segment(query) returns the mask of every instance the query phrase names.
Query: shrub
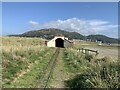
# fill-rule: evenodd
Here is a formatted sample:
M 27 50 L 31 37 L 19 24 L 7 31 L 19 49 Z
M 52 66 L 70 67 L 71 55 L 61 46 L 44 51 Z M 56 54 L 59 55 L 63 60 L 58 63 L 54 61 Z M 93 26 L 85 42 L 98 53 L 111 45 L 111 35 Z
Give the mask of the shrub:
M 79 74 L 81 75 L 76 75 L 76 76 L 69 80 L 65 81 L 65 85 L 70 88 L 76 88 L 81 89 L 84 88 L 82 89 L 89 88 L 93 88 L 92 84 L 86 80 L 90 80 L 88 79 L 90 78 L 88 74 Z
M 90 62 L 93 58 L 93 56 L 89 54 L 85 54 L 85 59 L 89 61 Z
M 120 87 L 120 83 L 118 81 L 119 77 L 118 73 L 119 69 L 118 67 L 120 66 L 116 63 L 112 63 L 108 60 L 110 59 L 106 57 L 99 59 L 94 59 L 92 55 L 86 54 L 79 58 L 79 56 L 72 52 L 68 50 L 65 50 L 65 54 L 66 53 L 64 57 L 65 67 L 68 68 L 68 72 L 71 73 L 77 74 L 78 73 L 82 73 L 77 75 L 76 75 L 70 79 L 66 81 L 65 82 L 66 87 L 75 88 L 81 88 L 79 89 L 84 88 L 82 89 L 89 88 L 116 88 Z M 94 62 L 89 63 L 92 59 L 93 61 Z

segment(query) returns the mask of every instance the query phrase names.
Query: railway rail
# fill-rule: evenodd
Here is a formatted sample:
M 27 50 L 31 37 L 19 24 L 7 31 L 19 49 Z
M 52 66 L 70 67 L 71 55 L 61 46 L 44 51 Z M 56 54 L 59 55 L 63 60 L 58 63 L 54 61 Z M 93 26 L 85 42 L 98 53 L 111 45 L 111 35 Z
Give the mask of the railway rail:
M 54 54 L 53 54 L 45 68 L 44 68 L 42 73 L 38 79 L 37 84 L 36 82 L 35 88 L 44 88 L 44 89 L 48 88 L 48 84 L 50 80 L 54 70 L 57 60 L 58 54 L 59 56 L 60 48 L 57 48 Z

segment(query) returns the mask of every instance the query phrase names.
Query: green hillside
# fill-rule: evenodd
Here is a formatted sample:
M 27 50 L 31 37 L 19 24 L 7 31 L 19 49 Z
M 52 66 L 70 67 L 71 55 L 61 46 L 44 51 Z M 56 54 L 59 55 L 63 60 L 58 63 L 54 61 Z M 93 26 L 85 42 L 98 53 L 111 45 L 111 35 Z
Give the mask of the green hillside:
M 104 43 L 118 43 L 118 39 L 111 38 L 104 35 L 90 35 L 88 36 L 87 37 L 87 38 L 92 40 L 93 41 L 97 41 L 95 40 L 102 41 Z
M 84 39 L 84 36 L 76 32 L 68 32 L 63 30 L 51 28 L 49 29 L 45 29 L 37 30 L 26 32 L 20 35 L 17 36 L 28 37 L 38 37 L 48 39 L 52 39 L 54 36 L 59 35 L 63 35 L 69 38 L 70 39 Z
M 104 43 L 118 43 L 118 39 L 111 38 L 103 35 L 92 35 L 84 36 L 76 32 L 68 32 L 63 30 L 52 28 L 48 28 L 50 29 L 45 29 L 37 30 L 29 31 L 22 34 L 16 35 L 8 35 L 11 36 L 28 37 L 37 37 L 47 39 L 52 39 L 54 36 L 59 35 L 64 35 L 64 36 L 69 38 L 70 40 L 73 39 L 77 39 L 84 40 L 91 39 L 91 41 L 95 41 L 98 40 L 103 42 Z

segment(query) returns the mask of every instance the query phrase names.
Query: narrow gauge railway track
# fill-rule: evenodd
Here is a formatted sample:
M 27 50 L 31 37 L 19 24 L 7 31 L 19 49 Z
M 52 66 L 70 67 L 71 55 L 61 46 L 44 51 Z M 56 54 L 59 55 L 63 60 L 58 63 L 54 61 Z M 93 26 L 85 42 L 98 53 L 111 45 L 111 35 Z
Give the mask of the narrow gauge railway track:
M 57 48 L 55 52 L 52 56 L 45 68 L 43 69 L 43 73 L 41 74 L 39 79 L 38 80 L 38 81 L 35 86 L 35 88 L 44 88 L 44 89 L 48 87 L 48 84 L 52 75 L 53 72 L 56 64 L 58 55 L 59 55 L 60 49 L 61 48 Z

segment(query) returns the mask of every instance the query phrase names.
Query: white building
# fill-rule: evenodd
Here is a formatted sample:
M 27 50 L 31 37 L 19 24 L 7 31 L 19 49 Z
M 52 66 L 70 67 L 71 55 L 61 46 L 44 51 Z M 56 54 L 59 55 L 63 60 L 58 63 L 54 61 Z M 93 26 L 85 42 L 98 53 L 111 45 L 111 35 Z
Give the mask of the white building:
M 72 46 L 72 42 L 67 39 L 69 38 L 62 36 L 55 36 L 53 39 L 47 42 L 47 46 L 50 47 L 60 47 L 64 48 L 71 47 Z
M 95 41 L 99 44 L 97 45 L 102 45 L 102 41 L 98 40 L 100 41 L 97 40 Z

